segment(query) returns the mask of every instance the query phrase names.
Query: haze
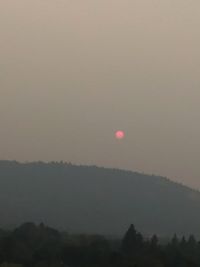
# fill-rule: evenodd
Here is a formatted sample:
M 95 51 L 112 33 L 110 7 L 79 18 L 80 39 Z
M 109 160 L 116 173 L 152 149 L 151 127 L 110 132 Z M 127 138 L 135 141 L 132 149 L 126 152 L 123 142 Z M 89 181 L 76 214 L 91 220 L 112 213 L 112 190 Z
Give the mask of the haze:
M 199 14 L 200 2 L 196 0 L 191 1 L 185 0 L 84 0 L 1 0 L 0 5 L 0 152 L 0 158 L 24 161 L 42 160 L 47 161 L 68 161 L 79 164 L 88 164 L 128 169 L 167 176 L 175 180 L 200 189 L 200 166 L 199 162 L 200 150 L 200 126 L 199 121 L 200 107 L 199 103 L 200 95 L 200 56 L 199 52 L 200 42 L 200 18 Z M 126 137 L 122 140 L 116 140 L 115 135 L 116 130 L 125 130 Z

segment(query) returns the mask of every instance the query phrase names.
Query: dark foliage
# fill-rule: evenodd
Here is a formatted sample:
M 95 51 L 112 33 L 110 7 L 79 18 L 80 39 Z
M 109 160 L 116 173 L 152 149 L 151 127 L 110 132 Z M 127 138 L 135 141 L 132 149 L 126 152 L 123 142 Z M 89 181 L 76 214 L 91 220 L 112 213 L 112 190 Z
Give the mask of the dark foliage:
M 8 266 L 41 267 L 64 267 L 68 266 L 75 267 L 161 267 L 194 267 L 200 266 L 200 243 L 196 241 L 195 237 L 191 235 L 187 238 L 183 237 L 180 239 L 175 235 L 166 245 L 161 245 L 157 236 L 155 234 L 150 238 L 145 238 L 137 231 L 132 223 L 122 239 L 123 240 L 110 240 L 98 235 L 72 235 L 60 232 L 44 225 L 45 224 L 36 225 L 32 223 L 25 223 L 14 230 L 9 232 L 1 230 L 0 241 L 0 266 Z

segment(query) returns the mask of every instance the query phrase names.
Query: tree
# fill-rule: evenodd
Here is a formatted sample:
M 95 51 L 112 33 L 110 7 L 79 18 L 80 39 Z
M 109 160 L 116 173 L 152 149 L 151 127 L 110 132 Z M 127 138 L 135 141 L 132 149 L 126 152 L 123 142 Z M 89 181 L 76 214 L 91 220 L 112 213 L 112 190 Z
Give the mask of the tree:
M 183 236 L 180 243 L 181 249 L 185 249 L 186 247 L 186 241 L 185 236 Z
M 143 242 L 143 238 L 141 234 L 136 231 L 134 226 L 132 223 L 129 228 L 125 234 L 125 235 L 122 241 L 122 251 L 128 254 L 132 254 L 133 252 L 139 248 L 141 248 Z
M 153 235 L 150 241 L 150 245 L 152 249 L 156 249 L 158 245 L 158 239 L 156 235 Z
M 174 247 L 178 247 L 179 243 L 179 241 L 176 234 L 175 233 L 171 241 L 171 245 Z
M 197 243 L 195 237 L 192 235 L 190 235 L 187 243 L 189 247 L 189 248 L 194 249 L 196 248 Z

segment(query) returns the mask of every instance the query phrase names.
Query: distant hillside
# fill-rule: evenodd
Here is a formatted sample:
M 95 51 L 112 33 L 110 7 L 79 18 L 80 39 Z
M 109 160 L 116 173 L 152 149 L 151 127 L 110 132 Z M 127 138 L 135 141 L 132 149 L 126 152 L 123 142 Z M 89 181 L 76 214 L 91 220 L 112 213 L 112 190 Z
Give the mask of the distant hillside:
M 128 171 L 95 167 L 77 166 L 61 163 L 41 163 L 43 162 L 22 164 L 16 162 L 0 161 L 0 226 L 14 226 L 26 221 L 43 222 L 55 227 L 67 230 L 71 232 L 82 232 L 106 234 L 114 234 L 121 235 L 132 222 L 136 225 L 137 229 L 146 234 L 157 233 L 161 235 L 171 235 L 175 232 L 179 234 L 188 234 L 193 233 L 200 236 L 200 193 L 162 177 L 146 175 Z

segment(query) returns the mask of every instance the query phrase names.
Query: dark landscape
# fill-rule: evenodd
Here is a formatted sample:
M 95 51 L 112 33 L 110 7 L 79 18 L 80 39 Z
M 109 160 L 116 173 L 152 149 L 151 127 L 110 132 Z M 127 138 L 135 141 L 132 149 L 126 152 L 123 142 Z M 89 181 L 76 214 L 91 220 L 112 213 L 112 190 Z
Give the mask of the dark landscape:
M 20 163 L 12 161 L 0 161 L 0 209 L 1 219 L 0 224 L 3 228 L 8 227 L 15 227 L 24 222 L 29 221 L 37 223 L 42 222 L 58 229 L 78 233 L 99 234 L 115 236 L 121 236 L 125 231 L 128 226 L 132 223 L 143 233 L 148 237 L 155 233 L 162 237 L 172 236 L 174 233 L 187 236 L 193 234 L 200 238 L 200 193 L 183 185 L 173 182 L 166 178 L 115 169 L 110 169 L 93 166 L 78 166 L 67 163 L 60 162 L 42 163 L 44 162 Z
M 196 267 L 200 265 L 200 242 L 196 241 L 195 237 L 191 234 L 187 239 L 183 236 L 180 240 L 175 234 L 172 239 L 164 244 L 160 243 L 158 238 L 155 234 L 152 237 L 146 238 L 139 232 L 135 228 L 132 223 L 121 239 L 117 238 L 108 239 L 101 235 L 93 235 L 81 234 L 73 235 L 67 232 L 60 232 L 41 223 L 38 225 L 29 222 L 23 224 L 17 228 L 11 231 L 0 230 L 0 266 L 16 267 L 23 266 L 46 267 L 50 266 L 55 267 L 71 266 L 78 267 L 103 267 L 101 266 L 110 267 L 118 266 L 121 267 L 147 267 L 184 267 Z
M 185 267 L 200 266 L 200 243 L 198 239 L 200 235 L 200 217 L 198 212 L 200 208 L 200 193 L 183 185 L 171 181 L 167 178 L 116 169 L 110 169 L 93 166 L 79 166 L 61 162 L 46 163 L 42 162 L 22 163 L 14 161 L 0 161 L 0 209 L 1 219 L 0 242 L 0 267 L 67 267 L 147 267 Z M 140 230 L 136 230 L 135 223 Z

